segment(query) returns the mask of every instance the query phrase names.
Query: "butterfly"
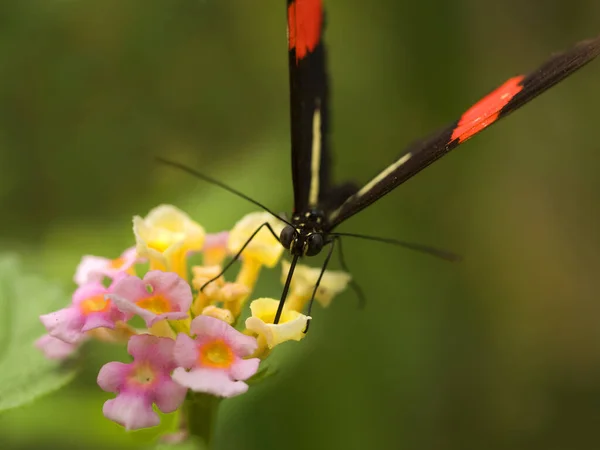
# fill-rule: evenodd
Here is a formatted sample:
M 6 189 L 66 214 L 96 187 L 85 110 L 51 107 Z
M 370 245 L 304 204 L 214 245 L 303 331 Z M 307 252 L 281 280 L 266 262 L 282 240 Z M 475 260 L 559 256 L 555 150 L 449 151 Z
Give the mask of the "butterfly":
M 292 259 L 274 323 L 279 322 L 296 265 L 300 257 L 318 255 L 328 246 L 327 254 L 313 292 L 313 299 L 336 244 L 340 246 L 342 237 L 364 238 L 392 243 L 452 260 L 457 258 L 453 254 L 421 245 L 391 239 L 334 231 L 338 226 L 382 197 L 458 146 L 575 72 L 600 54 L 600 36 L 577 44 L 563 53 L 555 54 L 534 71 L 510 78 L 461 114 L 459 118 L 438 132 L 410 146 L 396 159 L 361 187 L 351 183 L 334 184 L 331 179 L 331 151 L 329 143 L 329 81 L 326 68 L 326 50 L 323 39 L 325 24 L 323 0 L 287 0 L 287 31 L 290 98 L 292 176 L 294 199 L 293 213 L 278 236 L 266 222 L 251 235 L 247 244 L 265 225 L 291 255 Z M 274 215 L 268 208 L 221 182 L 176 163 L 161 159 L 165 163 L 176 166 L 248 200 Z M 238 258 L 246 245 L 224 268 L 223 272 Z

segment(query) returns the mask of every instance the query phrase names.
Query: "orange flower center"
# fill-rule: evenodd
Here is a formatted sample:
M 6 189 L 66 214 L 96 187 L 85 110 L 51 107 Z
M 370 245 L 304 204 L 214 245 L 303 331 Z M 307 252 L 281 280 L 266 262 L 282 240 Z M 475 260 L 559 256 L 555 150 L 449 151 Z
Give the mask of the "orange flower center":
M 147 310 L 155 314 L 160 314 L 172 311 L 170 302 L 162 296 L 153 296 L 141 300 L 136 303 L 139 307 Z
M 81 302 L 80 307 L 81 310 L 84 315 L 88 315 L 92 313 L 101 312 L 107 311 L 110 307 L 110 301 L 104 298 L 104 294 L 98 294 L 100 295 L 93 296 Z
M 199 361 L 202 366 L 222 369 L 230 367 L 235 360 L 235 356 L 228 344 L 221 339 L 209 342 L 201 346 L 199 350 Z
M 118 269 L 121 268 L 124 264 L 124 258 L 120 257 L 113 260 L 109 263 L 110 268 L 114 269 Z

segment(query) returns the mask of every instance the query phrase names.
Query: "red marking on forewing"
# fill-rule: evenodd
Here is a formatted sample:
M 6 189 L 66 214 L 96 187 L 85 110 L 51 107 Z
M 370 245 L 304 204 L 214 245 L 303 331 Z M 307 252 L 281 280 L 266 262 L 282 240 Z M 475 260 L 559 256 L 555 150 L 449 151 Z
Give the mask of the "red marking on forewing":
M 523 85 L 520 84 L 525 76 L 517 76 L 510 79 L 501 86 L 475 104 L 463 114 L 452 134 L 451 141 L 458 139 L 460 144 L 484 129 L 496 121 L 502 108 L 507 105 L 514 96 L 523 89 Z
M 319 43 L 321 36 L 323 13 L 322 0 L 295 0 L 288 6 L 288 36 L 289 50 L 296 49 L 296 61 L 303 59 L 308 53 L 313 51 Z

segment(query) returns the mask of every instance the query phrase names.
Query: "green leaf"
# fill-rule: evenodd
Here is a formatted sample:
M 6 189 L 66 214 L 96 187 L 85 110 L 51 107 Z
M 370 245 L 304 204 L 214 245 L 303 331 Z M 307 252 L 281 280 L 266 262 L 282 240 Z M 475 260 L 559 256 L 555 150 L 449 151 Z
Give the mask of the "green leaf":
M 0 412 L 26 404 L 38 397 L 56 390 L 70 381 L 77 372 L 74 363 L 63 364 L 47 360 L 33 345 L 36 339 L 45 333 L 39 319 L 39 315 L 65 307 L 69 302 L 69 297 L 56 285 L 43 280 L 38 277 L 21 273 L 19 258 L 13 255 L 0 255 Z

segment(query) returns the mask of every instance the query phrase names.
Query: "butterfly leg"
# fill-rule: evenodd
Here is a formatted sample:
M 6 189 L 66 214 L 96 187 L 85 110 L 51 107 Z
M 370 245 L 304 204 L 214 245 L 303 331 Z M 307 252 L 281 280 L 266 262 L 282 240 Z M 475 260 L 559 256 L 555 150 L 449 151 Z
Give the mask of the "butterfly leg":
M 353 289 L 359 300 L 359 308 L 362 309 L 366 306 L 366 297 L 361 287 L 352 278 L 349 283 L 351 288 Z M 338 253 L 340 265 L 343 271 L 351 274 L 351 272 L 346 264 L 343 252 L 342 243 L 341 238 L 338 237 L 339 240 Z
M 200 291 L 201 293 L 205 288 L 205 287 L 219 278 L 239 259 L 242 253 L 245 249 L 259 232 L 262 228 L 266 226 L 273 236 L 279 241 L 279 238 L 269 223 L 265 222 L 258 227 L 250 236 L 234 257 L 226 264 L 220 273 L 216 276 L 209 280 L 201 286 Z
M 316 283 L 310 300 L 306 315 L 310 316 L 315 297 L 322 278 L 324 274 L 329 262 L 332 255 L 335 247 L 335 243 L 340 239 L 335 236 L 329 243 L 331 245 L 322 267 L 321 271 Z M 307 333 L 310 323 L 310 318 L 305 328 L 304 333 Z

